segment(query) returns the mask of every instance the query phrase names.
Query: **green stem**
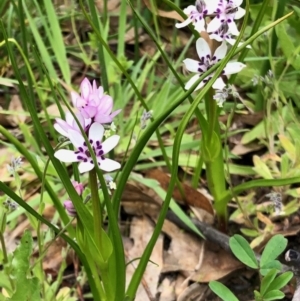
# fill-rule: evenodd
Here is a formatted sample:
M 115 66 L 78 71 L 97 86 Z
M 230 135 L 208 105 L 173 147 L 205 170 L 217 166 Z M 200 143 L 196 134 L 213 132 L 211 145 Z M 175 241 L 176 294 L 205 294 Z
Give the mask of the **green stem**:
M 220 129 L 218 121 L 219 110 L 216 102 L 213 98 L 213 90 L 211 87 L 205 98 L 205 105 L 207 113 L 208 125 L 208 133 L 206 141 L 202 143 L 207 143 L 207 148 L 212 154 L 212 159 L 205 160 L 207 181 L 209 189 L 212 194 L 214 198 L 214 205 L 219 222 L 219 229 L 225 232 L 226 230 L 227 212 L 226 205 L 220 203 L 221 198 L 226 190 L 226 184 L 224 164 L 222 148 L 222 144 L 220 134 Z M 219 150 L 217 155 L 213 154 L 217 148 Z M 214 139 L 217 135 L 218 139 Z
M 92 169 L 89 173 L 89 181 L 91 192 L 91 199 L 93 211 L 94 227 L 94 236 L 96 244 L 99 250 L 101 250 L 101 231 L 98 229 L 101 229 L 102 225 L 102 218 L 101 205 L 99 196 L 98 192 L 97 175 L 95 169 Z

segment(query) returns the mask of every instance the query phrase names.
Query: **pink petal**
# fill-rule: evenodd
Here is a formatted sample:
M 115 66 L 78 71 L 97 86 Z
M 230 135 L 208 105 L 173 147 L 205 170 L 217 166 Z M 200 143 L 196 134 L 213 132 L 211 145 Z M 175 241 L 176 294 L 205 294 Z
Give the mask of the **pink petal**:
M 92 87 L 88 79 L 86 78 L 84 78 L 80 85 L 81 97 L 85 98 L 83 99 L 88 99 L 89 96 L 92 91 Z
M 119 114 L 122 110 L 123 109 L 118 109 L 120 110 L 117 110 L 111 113 L 110 116 L 112 118 L 113 118 Z
M 87 119 L 89 118 L 93 118 L 96 114 L 97 112 L 97 108 L 92 106 L 86 106 L 85 108 L 80 111 L 83 117 Z
M 63 126 L 62 123 L 58 123 L 58 122 L 53 125 L 56 131 L 63 136 L 68 137 L 67 128 L 67 126 Z
M 109 115 L 111 113 L 113 106 L 113 100 L 111 96 L 107 95 L 106 95 L 102 97 L 100 104 L 98 108 L 98 110 L 102 112 L 104 114 Z
M 103 124 L 112 122 L 112 117 L 109 115 L 105 115 L 101 114 L 101 112 L 97 114 L 94 119 L 95 119 L 95 121 L 101 124 Z
M 83 137 L 82 134 L 77 131 L 73 130 L 68 130 L 68 132 L 69 138 L 72 143 L 76 148 L 81 147 L 84 145 L 84 141 L 85 142 Z
M 78 98 L 80 98 L 79 94 L 74 91 L 71 91 L 71 97 L 72 103 L 74 107 L 77 107 L 77 102 Z

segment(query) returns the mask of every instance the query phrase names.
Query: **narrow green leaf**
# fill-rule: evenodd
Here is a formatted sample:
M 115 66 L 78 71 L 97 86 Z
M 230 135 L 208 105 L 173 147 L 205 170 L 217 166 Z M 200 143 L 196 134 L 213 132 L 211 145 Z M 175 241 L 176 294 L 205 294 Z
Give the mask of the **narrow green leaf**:
M 293 275 L 294 274 L 290 271 L 289 271 L 287 272 L 286 272 L 277 277 L 270 285 L 269 288 L 270 291 L 277 290 L 281 289 L 282 288 L 292 279 Z
M 271 283 L 272 283 L 276 276 L 278 272 L 276 269 L 273 269 L 268 272 L 268 273 L 262 280 L 261 285 L 261 289 L 260 291 L 262 296 L 264 296 L 268 290 L 269 287 Z
M 285 249 L 287 245 L 287 239 L 282 235 L 278 234 L 278 235 L 273 236 L 269 241 L 263 251 L 260 262 L 260 267 L 263 268 L 267 263 L 272 261 L 276 259 Z
M 241 235 L 233 235 L 235 236 L 231 237 L 229 241 L 230 247 L 235 256 L 243 263 L 248 266 L 252 268 L 257 269 L 258 267 L 258 263 L 254 253 L 249 244 Z
M 264 301 L 268 301 L 275 300 L 283 299 L 285 296 L 286 295 L 282 292 L 278 290 L 271 290 L 273 291 L 269 291 L 263 298 Z
M 237 298 L 226 286 L 219 282 L 215 281 L 211 281 L 209 284 L 210 289 L 218 296 L 223 300 L 226 301 L 239 301 Z

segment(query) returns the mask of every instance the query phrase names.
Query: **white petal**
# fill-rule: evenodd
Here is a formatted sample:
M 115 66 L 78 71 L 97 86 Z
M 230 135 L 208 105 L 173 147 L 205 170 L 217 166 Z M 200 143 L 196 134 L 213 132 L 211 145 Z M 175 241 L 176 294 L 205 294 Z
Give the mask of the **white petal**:
M 206 84 L 203 82 L 204 81 L 200 82 L 200 84 L 196 87 L 194 91 L 198 90 L 204 86 Z
M 188 16 L 193 12 L 198 13 L 196 6 L 192 5 L 190 5 L 182 11 Z
M 200 32 L 205 31 L 205 21 L 203 17 L 202 19 L 197 21 L 198 22 L 194 22 L 194 26 L 196 31 Z
M 120 136 L 116 135 L 114 135 L 110 137 L 105 140 L 102 144 L 103 150 L 105 155 L 107 153 L 115 147 L 118 143 L 120 139 Z
M 189 17 L 181 23 L 177 23 L 175 24 L 176 28 L 182 28 L 190 24 L 191 22 L 192 24 L 192 19 L 190 19 Z
M 68 137 L 68 134 L 62 127 L 59 123 L 56 123 L 53 125 L 56 131 L 63 136 Z
M 196 48 L 199 58 L 206 57 L 208 54 L 209 56 L 211 55 L 211 51 L 209 46 L 207 42 L 202 38 L 199 38 L 196 42 Z
M 81 83 L 80 87 L 81 95 L 84 99 L 88 99 L 89 96 L 92 91 L 92 87 L 88 79 L 86 78 L 85 77 Z
M 103 160 L 97 161 L 100 163 L 99 167 L 102 171 L 103 170 L 107 172 L 110 172 L 121 168 L 121 164 L 119 162 L 106 158 Z
M 78 148 L 78 147 L 82 147 L 84 144 L 84 139 L 81 133 L 78 132 L 74 130 L 68 130 L 68 134 L 69 138 L 74 146 Z
M 243 2 L 243 0 L 234 0 L 233 2 L 235 6 L 239 7 Z
M 244 11 L 246 10 L 240 7 L 238 7 L 238 10 L 235 14 L 235 15 L 234 19 L 238 19 L 242 18 L 245 14 L 246 11 Z
M 74 151 L 64 149 L 60 149 L 54 153 L 54 156 L 59 160 L 63 162 L 69 163 L 70 162 L 78 162 L 77 156 Z
M 80 173 L 82 173 L 92 170 L 94 168 L 94 164 L 89 162 L 80 162 L 78 166 L 78 169 Z
M 103 137 L 104 131 L 104 127 L 99 123 L 96 122 L 92 124 L 89 130 L 89 139 L 92 139 L 94 141 L 101 141 Z
M 220 0 L 204 0 L 204 1 L 206 5 L 206 9 L 208 12 L 207 14 L 209 15 L 213 13 L 216 9 L 218 5 L 219 1 Z
M 230 38 L 226 38 L 226 40 L 230 45 L 234 45 L 236 41 L 235 39 Z M 238 47 L 241 47 L 243 44 L 243 42 L 240 42 L 238 45 Z M 251 45 L 248 45 L 245 47 L 251 49 Z
M 199 65 L 199 61 L 198 61 L 191 59 L 186 59 L 182 62 L 184 63 L 187 70 L 191 72 L 198 72 Z
M 229 62 L 224 69 L 224 74 L 227 75 L 234 74 L 240 72 L 244 67 L 245 69 L 246 65 L 239 62 Z
M 210 21 L 210 22 L 207 26 L 207 31 L 208 33 L 215 32 L 221 27 L 221 23 L 220 18 L 215 17 L 214 19 Z
M 185 88 L 187 90 L 189 90 L 198 79 L 199 79 L 200 75 L 201 74 L 197 74 L 195 75 L 186 83 Z
M 219 78 L 217 78 L 213 85 L 212 84 L 213 89 L 217 90 L 221 90 L 226 86 L 224 82 L 220 76 Z
M 232 22 L 227 23 L 229 30 L 228 28 L 228 33 L 233 34 L 231 35 L 238 36 L 239 34 L 239 32 L 235 23 L 235 22 L 232 21 Z
M 226 42 L 223 42 L 216 50 L 214 54 L 214 55 L 217 59 L 217 61 L 218 61 L 224 58 L 226 54 L 227 50 L 227 47 Z
M 72 124 L 74 120 L 73 116 L 72 115 L 68 110 L 65 114 L 65 118 L 66 122 L 70 125 L 72 125 Z
M 215 40 L 219 42 L 221 42 L 225 39 L 221 38 L 218 34 L 213 34 L 215 33 L 209 35 L 209 36 L 211 40 Z
M 80 98 L 79 94 L 74 91 L 71 91 L 71 99 L 74 107 L 77 107 L 77 99 Z

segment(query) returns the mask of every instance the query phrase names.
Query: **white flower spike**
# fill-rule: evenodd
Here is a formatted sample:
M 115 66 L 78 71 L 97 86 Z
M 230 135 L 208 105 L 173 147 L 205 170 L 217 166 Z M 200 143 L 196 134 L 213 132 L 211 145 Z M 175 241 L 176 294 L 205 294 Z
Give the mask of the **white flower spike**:
M 98 164 L 99 168 L 104 171 L 109 172 L 120 168 L 121 167 L 120 163 L 110 159 L 104 157 L 104 155 L 114 148 L 119 142 L 120 136 L 114 135 L 102 142 L 104 132 L 104 128 L 101 124 L 97 123 L 93 123 L 89 130 L 88 138 L 96 157 Z M 68 133 L 69 138 L 74 146 L 76 147 L 76 151 L 65 149 L 61 149 L 55 152 L 54 156 L 61 161 L 66 163 L 71 162 L 80 162 L 78 167 L 80 174 L 91 170 L 95 167 L 90 153 L 82 135 L 78 132 L 70 129 Z
M 198 80 L 200 76 L 208 70 L 214 65 L 218 62 L 225 57 L 227 50 L 227 46 L 225 42 L 224 42 L 218 47 L 212 56 L 210 48 L 207 42 L 203 38 L 199 38 L 196 43 L 197 53 L 201 61 L 197 61 L 192 59 L 185 59 L 183 62 L 188 71 L 196 73 L 186 84 L 185 87 L 187 90 Z M 225 67 L 222 73 L 224 75 L 228 75 L 232 74 L 237 73 L 243 69 L 245 65 L 239 62 L 229 62 Z M 225 86 L 225 84 L 220 76 L 214 83 L 212 87 L 217 90 L 222 90 Z M 201 88 L 213 77 L 214 73 L 206 77 L 203 81 L 199 83 L 195 90 L 197 90 Z

